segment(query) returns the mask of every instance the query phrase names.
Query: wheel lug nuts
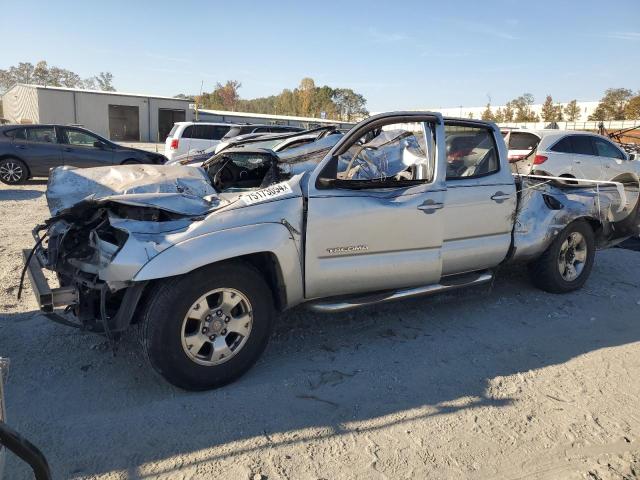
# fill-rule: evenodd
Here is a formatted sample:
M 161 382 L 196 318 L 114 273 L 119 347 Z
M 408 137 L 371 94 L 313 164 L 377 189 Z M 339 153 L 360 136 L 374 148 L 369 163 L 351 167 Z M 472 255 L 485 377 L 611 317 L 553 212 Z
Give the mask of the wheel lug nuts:
M 216 313 L 216 315 L 220 317 L 221 315 L 222 317 L 222 312 L 223 314 L 222 310 L 218 310 Z
M 230 319 L 229 315 L 228 317 L 227 315 L 224 320 L 226 322 L 224 323 L 229 323 Z
M 205 334 L 208 332 L 208 328 L 206 327 L 205 326 L 202 330 L 202 333 Z
M 227 330 L 225 329 L 224 328 L 221 332 L 222 335 L 226 335 L 227 334 Z
M 212 335 L 208 338 L 213 341 L 216 337 L 215 333 L 214 335 Z
M 204 318 L 208 321 L 210 321 L 212 317 L 210 316 L 212 315 L 208 315 Z

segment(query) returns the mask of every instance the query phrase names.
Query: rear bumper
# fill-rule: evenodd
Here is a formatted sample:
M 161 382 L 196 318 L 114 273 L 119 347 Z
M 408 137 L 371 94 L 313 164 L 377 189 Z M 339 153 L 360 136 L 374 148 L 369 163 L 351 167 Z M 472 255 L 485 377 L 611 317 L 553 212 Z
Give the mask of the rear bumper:
M 50 287 L 42 270 L 43 268 L 36 253 L 30 257 L 30 250 L 25 249 L 23 252 L 23 260 L 27 267 L 27 272 L 31 286 L 41 311 L 48 313 L 54 312 L 55 307 L 70 305 L 79 301 L 79 294 L 77 288 L 72 286 L 53 288 Z

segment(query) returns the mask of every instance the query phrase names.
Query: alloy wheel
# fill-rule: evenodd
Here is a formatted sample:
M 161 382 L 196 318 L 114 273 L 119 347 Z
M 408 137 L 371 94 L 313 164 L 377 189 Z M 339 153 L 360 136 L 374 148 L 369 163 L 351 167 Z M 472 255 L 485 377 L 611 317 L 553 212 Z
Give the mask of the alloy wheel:
M 182 324 L 181 335 L 183 350 L 191 360 L 201 365 L 214 366 L 225 362 L 237 355 L 246 343 L 250 335 L 253 321 L 253 316 L 251 304 L 246 296 L 239 291 L 231 288 L 220 288 L 207 292 L 194 302 L 186 314 Z

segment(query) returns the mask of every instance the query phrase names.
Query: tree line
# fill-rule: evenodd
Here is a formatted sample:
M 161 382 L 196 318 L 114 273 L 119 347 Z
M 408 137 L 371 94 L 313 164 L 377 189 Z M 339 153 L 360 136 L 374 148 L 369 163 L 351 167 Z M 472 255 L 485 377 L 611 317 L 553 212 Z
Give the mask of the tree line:
M 325 86 L 317 86 L 312 78 L 305 77 L 301 81 L 297 88 L 291 89 L 283 89 L 280 94 L 250 99 L 242 99 L 239 93 L 242 83 L 236 80 L 229 80 L 224 83 L 217 83 L 212 91 L 196 95 L 178 94 L 175 98 L 193 98 L 199 108 L 216 110 L 235 111 L 269 114 L 312 117 L 344 121 L 354 121 L 366 117 L 369 113 L 366 109 L 366 100 L 364 96 L 350 89 Z
M 481 120 L 493 121 L 498 123 L 515 122 L 543 122 L 566 121 L 573 122 L 581 120 L 582 114 L 575 98 L 564 106 L 554 101 L 551 95 L 547 95 L 541 109 L 540 116 L 531 109 L 535 98 L 529 93 L 525 93 L 520 96 L 507 102 L 504 107 L 493 110 L 490 100 L 481 115 Z M 624 88 L 611 88 L 606 90 L 595 111 L 588 117 L 588 121 L 624 120 L 633 120 L 640 119 L 640 90 L 635 95 L 632 90 Z
M 33 84 L 38 85 L 58 87 L 79 88 L 109 91 L 115 91 L 113 84 L 113 75 L 109 72 L 100 72 L 98 75 L 82 79 L 80 75 L 72 71 L 55 66 L 49 66 L 47 62 L 43 60 L 38 62 L 34 65 L 28 62 L 21 62 L 6 69 L 0 69 L 0 92 L 7 90 L 17 83 Z

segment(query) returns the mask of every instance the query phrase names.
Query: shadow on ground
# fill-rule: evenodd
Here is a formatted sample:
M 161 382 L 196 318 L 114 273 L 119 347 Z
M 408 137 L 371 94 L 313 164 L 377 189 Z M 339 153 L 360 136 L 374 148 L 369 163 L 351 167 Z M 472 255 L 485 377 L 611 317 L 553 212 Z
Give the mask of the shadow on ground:
M 0 190 L 0 201 L 17 201 L 30 200 L 38 198 L 44 194 L 43 191 L 28 189 L 20 189 L 4 188 Z
M 502 272 L 491 291 L 484 287 L 331 315 L 314 314 L 298 308 L 281 317 L 267 352 L 254 368 L 238 382 L 213 392 L 191 393 L 175 389 L 151 373 L 133 340 L 125 341 L 115 358 L 102 338 L 48 323 L 42 316 L 32 313 L 7 315 L 0 319 L 0 331 L 4 352 L 13 361 L 7 392 L 10 423 L 43 449 L 59 479 L 124 469 L 135 479 L 138 465 L 219 446 L 225 447 L 200 454 L 196 463 L 231 457 L 255 447 L 241 447 L 242 441 L 260 436 L 275 445 L 303 443 L 309 440 L 304 429 L 316 429 L 316 438 L 352 432 L 354 423 L 371 420 L 360 432 L 481 406 L 499 408 L 512 402 L 510 398 L 493 398 L 487 390 L 489 380 L 558 364 L 594 350 L 640 341 L 640 329 L 635 304 L 638 288 L 636 253 L 617 250 L 614 254 L 627 255 L 634 266 L 621 271 L 600 259 L 585 290 L 567 295 L 549 295 L 533 289 L 519 268 Z M 606 283 L 614 289 L 617 301 L 597 286 Z M 626 297 L 633 298 L 634 308 L 625 303 Z

